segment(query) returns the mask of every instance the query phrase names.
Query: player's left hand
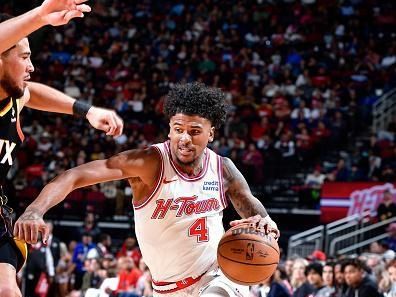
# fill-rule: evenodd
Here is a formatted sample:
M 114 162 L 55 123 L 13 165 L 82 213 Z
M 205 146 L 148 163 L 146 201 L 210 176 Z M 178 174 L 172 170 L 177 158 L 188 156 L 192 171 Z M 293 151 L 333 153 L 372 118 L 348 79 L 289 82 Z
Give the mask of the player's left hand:
M 258 215 L 253 216 L 248 218 L 231 221 L 230 224 L 233 227 L 239 224 L 247 223 L 255 225 L 258 229 L 262 229 L 264 230 L 266 234 L 270 234 L 273 235 L 276 240 L 278 240 L 280 233 L 276 223 L 271 219 L 269 215 L 265 216 L 264 218 L 259 215 Z
M 90 124 L 95 128 L 106 132 L 106 135 L 117 137 L 121 135 L 123 131 L 123 122 L 121 118 L 117 115 L 115 111 L 98 107 L 92 106 L 87 113 L 86 117 Z
M 45 23 L 54 26 L 58 26 L 66 24 L 72 19 L 78 17 L 84 17 L 84 13 L 91 11 L 91 7 L 87 4 L 83 4 L 88 0 L 45 0 L 39 8 L 39 14 Z

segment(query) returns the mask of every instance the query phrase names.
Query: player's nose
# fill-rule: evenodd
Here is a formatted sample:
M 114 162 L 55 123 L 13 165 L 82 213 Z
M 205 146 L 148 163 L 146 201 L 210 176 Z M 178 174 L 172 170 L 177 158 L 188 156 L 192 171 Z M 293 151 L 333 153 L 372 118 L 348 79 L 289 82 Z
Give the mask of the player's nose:
M 35 69 L 30 59 L 29 58 L 29 62 L 27 66 L 27 72 L 31 73 L 34 72 Z
M 192 142 L 191 141 L 191 135 L 189 133 L 185 132 L 181 135 L 180 141 L 184 143 L 184 144 Z

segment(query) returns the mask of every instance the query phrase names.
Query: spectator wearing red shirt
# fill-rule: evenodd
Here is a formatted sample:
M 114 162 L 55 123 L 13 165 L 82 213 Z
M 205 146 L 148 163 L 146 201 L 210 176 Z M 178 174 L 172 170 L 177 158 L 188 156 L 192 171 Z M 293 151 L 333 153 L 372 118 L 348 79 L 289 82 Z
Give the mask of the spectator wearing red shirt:
M 261 152 L 257 149 L 255 144 L 251 142 L 248 146 L 248 150 L 243 154 L 242 161 L 243 165 L 248 169 L 247 172 L 252 173 L 254 174 L 252 174 L 247 176 L 248 180 L 256 184 L 259 184 L 263 179 L 263 165 L 264 161 Z
M 125 240 L 121 248 L 117 254 L 117 258 L 126 257 L 132 258 L 136 266 L 137 266 L 142 256 L 136 240 L 137 239 L 132 236 L 128 236 Z
M 119 282 L 117 288 L 115 292 L 117 297 L 132 297 L 139 296 L 135 293 L 136 291 L 136 285 L 138 280 L 142 274 L 142 273 L 136 266 L 134 262 L 131 258 L 127 257 L 122 257 L 118 259 L 120 269 L 118 274 Z
M 271 131 L 271 127 L 269 121 L 267 117 L 263 117 L 260 122 L 253 122 L 251 126 L 250 136 L 252 140 L 257 141 L 263 137 L 261 136 L 263 136 Z

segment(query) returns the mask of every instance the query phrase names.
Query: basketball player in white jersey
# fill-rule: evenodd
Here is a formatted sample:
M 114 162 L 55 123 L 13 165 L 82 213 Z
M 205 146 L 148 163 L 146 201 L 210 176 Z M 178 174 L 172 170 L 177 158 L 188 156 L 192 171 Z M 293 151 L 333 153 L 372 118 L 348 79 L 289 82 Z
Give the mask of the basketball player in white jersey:
M 46 211 L 61 201 L 74 189 L 111 180 L 127 179 L 132 186 L 136 233 L 143 257 L 152 274 L 154 292 L 154 296 L 248 296 L 248 287 L 237 285 L 222 275 L 217 266 L 216 259 L 217 246 L 224 232 L 222 221 L 222 213 L 229 200 L 243 219 L 231 222 L 233 226 L 242 222 L 252 222 L 268 231 L 272 228 L 277 231 L 276 224 L 271 220 L 261 202 L 253 196 L 245 179 L 229 158 L 221 157 L 206 147 L 208 143 L 213 141 L 216 129 L 226 120 L 225 94 L 218 89 L 207 87 L 200 83 L 176 85 L 169 93 L 165 105 L 165 112 L 170 120 L 169 140 L 145 149 L 138 149 L 123 152 L 108 159 L 95 161 L 70 169 L 48 184 L 15 224 L 14 235 L 31 243 L 37 242 L 39 230 L 43 233 L 43 239 L 47 241 L 48 233 L 43 217 Z

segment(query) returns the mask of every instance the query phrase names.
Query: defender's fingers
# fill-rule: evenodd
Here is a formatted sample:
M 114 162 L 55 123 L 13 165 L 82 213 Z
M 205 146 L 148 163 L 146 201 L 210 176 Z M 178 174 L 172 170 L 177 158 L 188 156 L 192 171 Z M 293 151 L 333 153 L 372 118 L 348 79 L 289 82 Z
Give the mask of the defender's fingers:
M 24 224 L 23 227 L 23 231 L 24 237 L 20 238 L 23 239 L 28 243 L 31 244 L 31 237 L 30 226 L 28 224 Z
M 44 244 L 48 244 L 47 243 L 49 236 L 49 229 L 47 225 L 43 225 L 40 229 L 40 231 L 42 235 L 42 241 Z
M 15 237 L 19 238 L 19 232 L 20 228 L 19 224 L 20 226 L 19 222 L 16 222 L 14 226 L 13 235 Z
M 111 112 L 108 116 L 108 120 L 107 118 L 108 123 L 110 126 L 110 132 L 109 130 L 108 135 L 114 135 L 114 133 L 117 127 L 117 123 L 115 119 L 114 114 Z
M 82 5 L 77 5 L 76 10 L 77 10 L 84 13 L 86 12 L 90 12 L 91 11 L 91 7 L 90 6 L 85 4 L 80 4 Z
M 67 22 L 68 22 L 72 19 L 78 17 L 82 18 L 84 15 L 81 11 L 77 10 L 73 10 L 71 11 L 67 11 L 64 16 L 63 19 Z
M 114 117 L 115 115 L 115 121 L 117 126 L 114 134 L 115 136 L 119 136 L 121 135 L 123 131 L 123 127 L 124 125 L 123 121 L 119 116 L 115 114 Z
M 33 244 L 36 243 L 37 243 L 38 233 L 39 227 L 35 224 L 33 224 L 30 229 L 30 237 Z

